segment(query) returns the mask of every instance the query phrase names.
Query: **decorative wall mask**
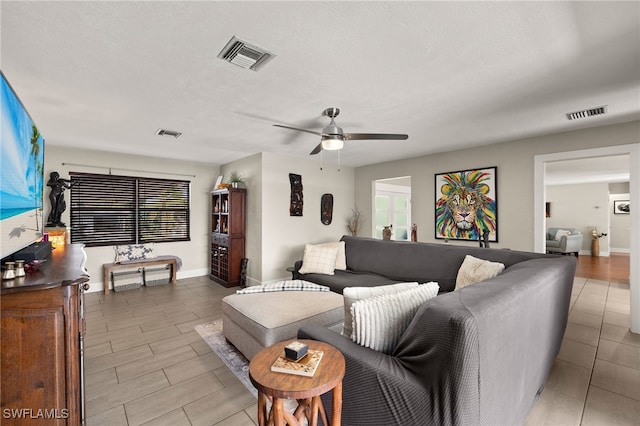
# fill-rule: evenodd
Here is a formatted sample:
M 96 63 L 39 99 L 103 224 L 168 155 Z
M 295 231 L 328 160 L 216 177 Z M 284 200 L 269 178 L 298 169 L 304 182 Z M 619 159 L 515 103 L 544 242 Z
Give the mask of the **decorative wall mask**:
M 303 216 L 303 188 L 301 175 L 289 173 L 289 177 L 291 189 L 290 206 L 290 216 Z
M 328 193 L 322 195 L 321 200 L 321 222 L 325 225 L 330 225 L 332 221 L 333 205 L 333 195 Z

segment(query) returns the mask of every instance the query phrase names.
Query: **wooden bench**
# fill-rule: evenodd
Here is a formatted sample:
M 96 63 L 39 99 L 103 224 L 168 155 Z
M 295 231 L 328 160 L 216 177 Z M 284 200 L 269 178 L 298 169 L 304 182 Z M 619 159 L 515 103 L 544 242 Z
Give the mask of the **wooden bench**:
M 111 283 L 111 272 L 120 270 L 161 265 L 169 265 L 171 270 L 171 274 L 170 283 L 175 284 L 176 282 L 177 258 L 165 258 L 163 259 L 153 258 L 151 259 L 146 259 L 138 261 L 128 261 L 124 263 L 112 263 L 103 265 L 103 274 L 104 290 L 105 294 L 109 294 Z

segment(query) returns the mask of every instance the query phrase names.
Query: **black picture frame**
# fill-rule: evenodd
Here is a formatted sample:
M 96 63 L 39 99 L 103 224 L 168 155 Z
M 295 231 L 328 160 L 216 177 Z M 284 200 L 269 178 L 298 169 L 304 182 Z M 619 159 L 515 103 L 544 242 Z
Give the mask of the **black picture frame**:
M 614 200 L 613 203 L 613 213 L 616 214 L 630 214 L 630 200 Z
M 488 167 L 435 174 L 435 239 L 475 241 L 482 239 L 482 235 L 485 230 L 489 231 L 488 242 L 498 242 L 498 203 L 497 180 L 497 166 Z

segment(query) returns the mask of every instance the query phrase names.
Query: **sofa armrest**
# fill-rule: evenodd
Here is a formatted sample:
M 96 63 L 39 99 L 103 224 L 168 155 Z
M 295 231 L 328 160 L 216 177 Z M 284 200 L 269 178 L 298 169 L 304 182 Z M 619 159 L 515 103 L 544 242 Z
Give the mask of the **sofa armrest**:
M 299 272 L 300 267 L 301 269 L 302 264 L 302 260 L 299 260 L 294 263 L 294 268 L 292 272 L 292 279 L 301 279 L 301 275 Z
M 572 234 L 561 237 L 560 246 L 563 252 L 579 252 L 581 248 L 583 236 L 582 234 Z
M 346 363 L 346 371 L 343 384 L 342 424 L 386 425 L 398 424 L 423 424 L 428 414 L 423 406 L 412 406 L 408 409 L 406 403 L 417 400 L 424 401 L 428 396 L 421 384 L 402 364 L 401 360 L 396 357 L 366 348 L 337 333 L 319 325 L 310 325 L 299 329 L 298 338 L 322 341 L 332 345 L 343 353 Z M 323 401 L 329 416 L 332 410 L 330 397 L 324 394 Z

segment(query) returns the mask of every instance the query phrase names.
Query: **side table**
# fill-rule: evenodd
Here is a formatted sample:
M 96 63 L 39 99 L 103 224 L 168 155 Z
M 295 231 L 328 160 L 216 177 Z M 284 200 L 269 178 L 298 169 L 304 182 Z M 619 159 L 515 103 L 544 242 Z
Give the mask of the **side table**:
M 332 346 L 323 342 L 308 340 L 293 339 L 273 345 L 262 350 L 251 360 L 249 370 L 250 380 L 258 391 L 258 424 L 262 426 L 270 424 L 277 426 L 282 426 L 286 423 L 291 426 L 303 425 L 306 417 L 309 426 L 317 426 L 319 414 L 325 426 L 329 424 L 325 410 L 320 395 L 332 390 L 332 413 L 331 426 L 340 426 L 342 407 L 342 382 L 345 372 L 345 361 L 342 353 Z M 313 377 L 309 377 L 271 371 L 271 366 L 278 356 L 282 355 L 285 346 L 294 340 L 298 340 L 308 345 L 310 349 L 324 351 L 323 357 Z M 298 406 L 292 414 L 284 408 L 284 399 L 294 399 L 298 401 Z M 267 399 L 271 400 L 272 406 L 270 412 L 267 407 Z

